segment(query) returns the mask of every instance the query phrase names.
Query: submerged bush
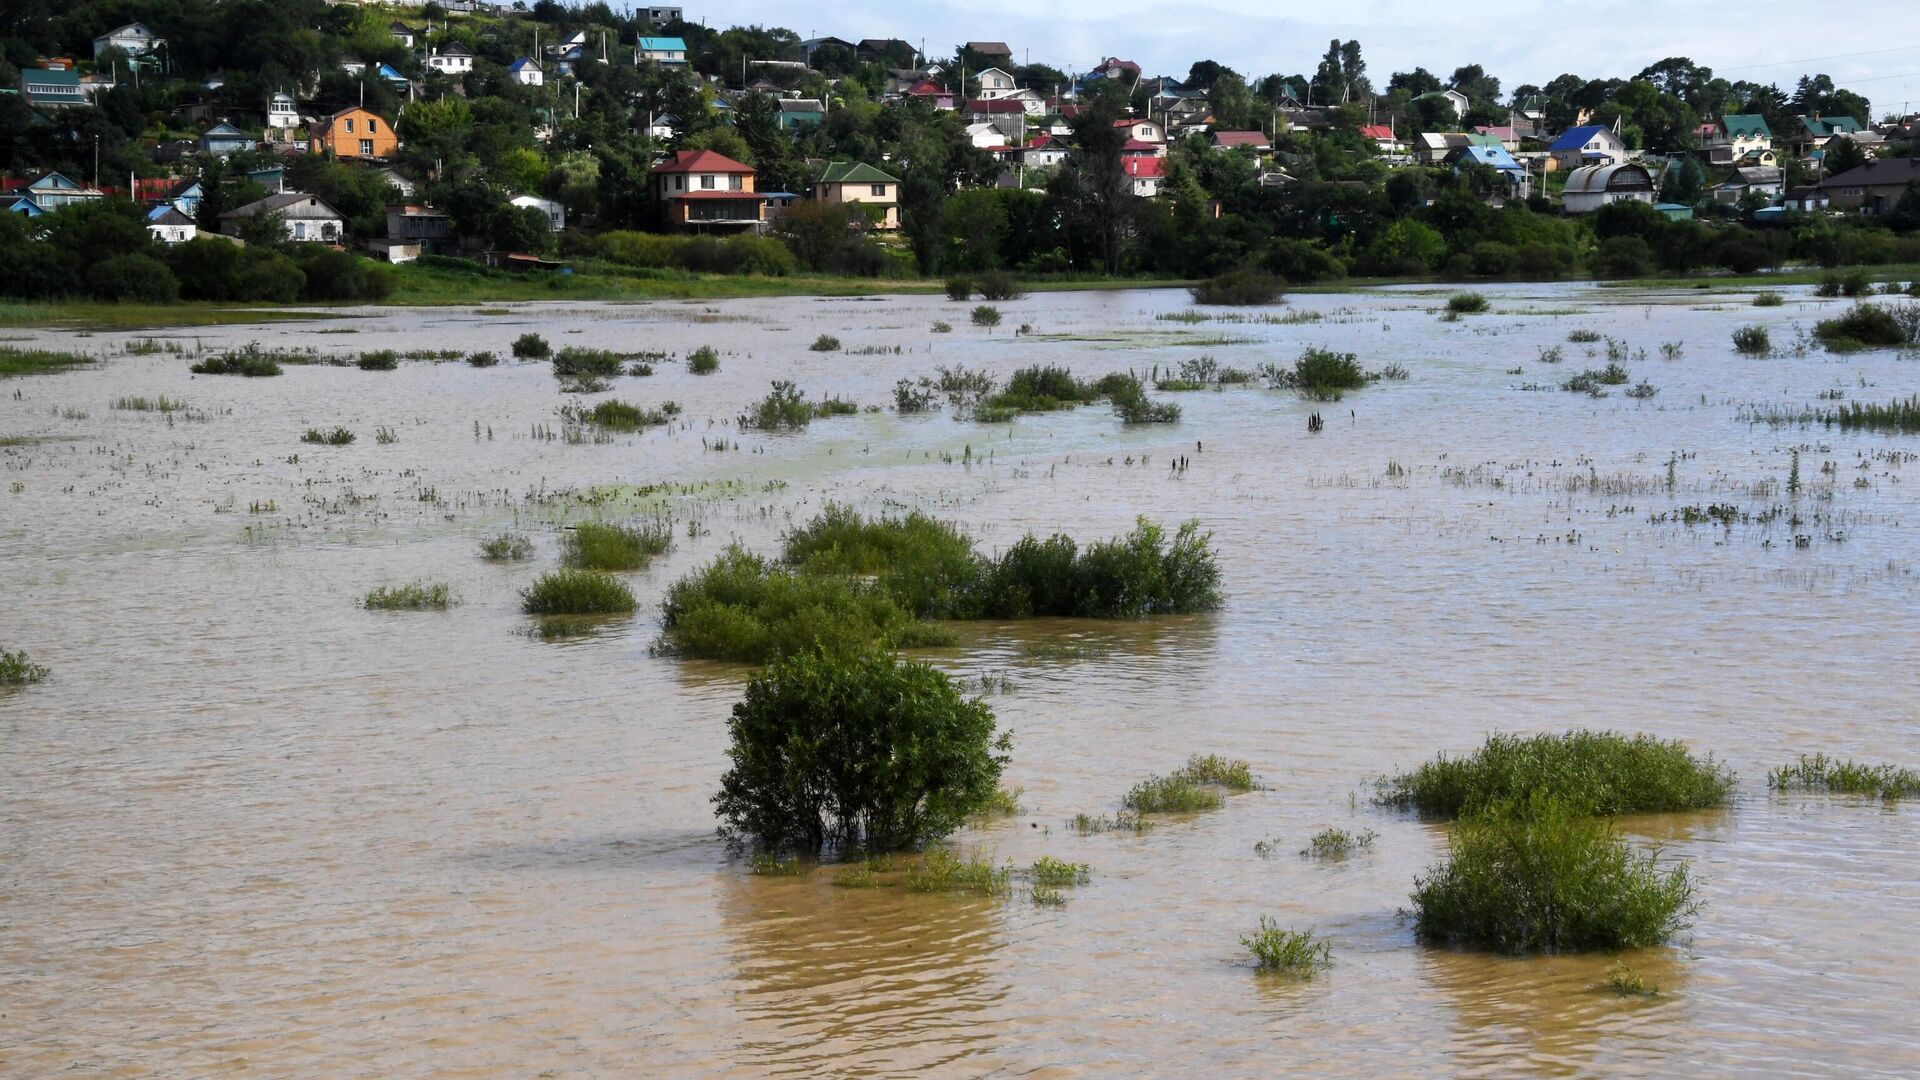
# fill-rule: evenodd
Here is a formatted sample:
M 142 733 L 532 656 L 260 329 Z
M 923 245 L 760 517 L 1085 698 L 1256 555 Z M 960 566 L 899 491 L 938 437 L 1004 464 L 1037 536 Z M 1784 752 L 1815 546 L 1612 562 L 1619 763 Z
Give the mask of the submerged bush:
M 946 676 L 928 666 L 877 652 L 841 655 L 810 651 L 784 658 L 751 679 L 730 720 L 730 766 L 713 801 L 726 833 L 737 842 L 754 842 L 764 849 L 816 853 L 825 848 L 889 850 L 913 847 L 949 834 L 989 802 L 997 786 L 1011 742 L 996 734 L 994 713 L 982 702 L 965 699 Z
M 1748 355 L 1765 355 L 1771 351 L 1770 337 L 1766 328 L 1761 326 L 1747 326 L 1736 330 L 1731 337 L 1737 352 Z
M 399 358 L 395 350 L 380 350 L 362 353 L 355 362 L 358 369 L 372 371 L 391 371 L 397 369 Z
M 1843 429 L 1859 429 L 1904 432 L 1920 432 L 1920 394 L 1903 400 L 1895 400 L 1885 404 L 1851 402 L 1837 409 L 1823 412 L 1818 417 L 1823 423 Z
M 517 561 L 530 558 L 533 553 L 533 542 L 523 535 L 505 533 L 482 541 L 479 547 L 483 558 L 496 561 Z
M 624 583 L 607 573 L 589 570 L 558 570 L 543 575 L 532 585 L 522 591 L 523 611 L 536 615 L 582 615 L 631 613 L 636 605 L 632 592 Z
M 197 374 L 224 375 L 237 375 L 245 377 L 270 377 L 282 374 L 281 366 L 274 355 L 260 349 L 257 344 L 250 344 L 240 350 L 207 358 L 190 366 L 190 372 Z
M 13 686 L 24 685 L 38 682 L 45 678 L 49 672 L 45 666 L 30 662 L 28 655 L 24 650 L 16 651 L 0 649 L 0 686 Z
M 1543 793 L 1586 813 L 1607 815 L 1655 811 L 1694 810 L 1726 805 L 1734 792 L 1735 774 L 1712 758 L 1697 759 L 1678 741 L 1663 741 L 1650 736 L 1577 730 L 1528 736 L 1492 735 L 1474 755 L 1450 759 L 1445 755 L 1385 783 L 1379 801 L 1432 816 L 1450 817 Z
M 1831 349 L 1843 351 L 1865 347 L 1895 347 L 1912 342 L 1912 338 L 1892 311 L 1875 304 L 1862 303 L 1839 317 L 1818 321 L 1812 335 Z
M 1182 409 L 1177 403 L 1153 400 L 1148 397 L 1140 380 L 1132 375 L 1125 375 L 1118 384 L 1111 387 L 1107 395 L 1114 412 L 1123 422 L 1131 424 L 1178 422 Z
M 711 374 L 719 370 L 720 364 L 717 351 L 712 346 L 702 346 L 688 354 L 686 362 L 688 371 L 696 375 Z
M 1041 616 L 1071 616 L 1105 618 L 1136 618 L 1148 615 L 1213 611 L 1220 605 L 1220 572 L 1209 545 L 1211 534 L 1201 533 L 1197 522 L 1182 523 L 1170 540 L 1162 527 L 1140 517 L 1134 530 L 1124 537 L 1089 545 L 1082 551 L 1071 538 L 1059 534 L 1044 540 L 1029 533 L 983 569 L 969 608 L 973 617 L 1014 618 Z
M 0 346 L 0 378 L 37 374 L 55 373 L 72 367 L 94 363 L 93 358 L 78 354 L 35 349 L 21 349 L 9 346 Z
M 514 340 L 511 345 L 511 353 L 518 359 L 539 359 L 549 356 L 551 349 L 549 343 L 543 337 L 536 333 L 529 332 L 522 335 Z
M 1447 305 L 1447 310 L 1454 314 L 1474 314 L 1483 313 L 1489 310 L 1489 302 L 1484 295 L 1473 292 L 1463 292 L 1450 296 Z
M 353 443 L 356 437 L 354 432 L 343 427 L 337 427 L 329 431 L 313 428 L 307 429 L 301 437 L 301 442 L 309 444 L 341 446 Z
M 1291 931 L 1282 929 L 1272 917 L 1261 916 L 1259 930 L 1252 934 L 1242 936 L 1241 943 L 1253 957 L 1257 970 L 1285 974 L 1302 979 L 1309 979 L 1331 966 L 1330 943 L 1316 938 L 1312 931 Z
M 1235 270 L 1203 281 L 1191 288 L 1190 293 L 1195 304 L 1225 306 L 1258 306 L 1275 304 L 1281 300 L 1284 282 L 1279 277 L 1251 270 Z
M 1769 787 L 1776 790 L 1804 790 L 1867 795 L 1889 800 L 1920 795 L 1920 771 L 1889 765 L 1868 765 L 1831 758 L 1824 754 L 1801 755 L 1796 763 L 1771 770 L 1768 777 Z
M 1224 796 L 1217 790 L 1176 773 L 1168 776 L 1153 776 L 1135 785 L 1122 799 L 1123 806 L 1139 813 L 1168 813 L 1191 812 L 1216 809 L 1223 805 Z
M 1294 370 L 1295 385 L 1301 394 L 1314 400 L 1338 400 L 1344 391 L 1364 387 L 1368 380 L 1358 364 L 1356 355 L 1318 348 L 1308 348 L 1296 362 Z
M 652 409 L 613 399 L 608 399 L 597 403 L 590 410 L 571 405 L 562 407 L 561 415 L 564 420 L 575 423 L 588 423 L 613 431 L 633 432 L 643 430 L 647 427 L 669 424 L 679 413 L 681 408 L 672 401 L 665 402 L 660 406 Z
M 977 305 L 971 312 L 971 320 L 974 325 L 984 327 L 991 327 L 998 326 L 1002 320 L 1002 315 L 998 308 L 988 305 Z
M 806 428 L 816 411 L 793 382 L 785 380 L 774 380 L 769 394 L 749 412 L 741 415 L 737 422 L 741 428 L 767 431 L 796 430 Z
M 946 280 L 945 291 L 947 296 L 951 301 L 962 302 L 971 299 L 973 292 L 973 285 L 970 279 L 963 277 L 953 277 Z
M 1785 301 L 1781 293 L 1770 291 L 1764 291 L 1755 295 L 1751 306 L 1760 307 L 1774 307 L 1783 306 Z
M 414 582 L 406 585 L 377 587 L 364 597 L 363 606 L 370 610 L 445 610 L 454 602 L 449 586 L 443 583 Z
M 592 381 L 615 378 L 621 375 L 628 356 L 615 351 L 574 347 L 566 347 L 553 354 L 551 363 L 554 376 L 564 381 Z
M 1652 854 L 1637 854 L 1605 818 L 1593 817 L 1586 806 L 1568 804 L 1541 788 L 1521 801 L 1488 806 L 1455 822 L 1450 835 L 1448 859 L 1431 867 L 1412 894 L 1416 936 L 1429 943 L 1483 948 L 1511 953 L 1622 949 L 1658 945 L 1689 926 L 1698 908 L 1693 881 L 1684 862 L 1663 873 Z
M 970 589 L 978 571 L 971 540 L 956 527 L 915 511 L 902 518 L 864 517 L 847 505 L 829 503 L 816 518 L 787 535 L 783 552 L 784 563 L 810 574 L 867 575 L 883 576 L 887 592 L 910 613 L 918 617 L 937 617 L 950 613 L 952 596 Z
M 497 355 L 488 351 L 469 353 L 465 358 L 466 363 L 470 366 L 477 368 L 488 368 L 498 365 L 499 359 Z
M 563 562 L 568 566 L 577 569 L 609 571 L 627 571 L 643 569 L 655 558 L 672 548 L 673 536 L 671 526 L 665 523 L 636 527 L 594 522 L 582 522 L 562 538 Z
M 1003 271 L 993 271 L 980 276 L 977 282 L 977 290 L 982 299 L 997 302 L 1004 302 L 1022 298 L 1026 295 L 1011 275 Z
M 905 647 L 952 642 L 952 635 L 938 627 L 921 623 L 879 585 L 833 575 L 795 573 L 734 546 L 710 563 L 669 587 L 664 606 L 662 650 L 686 657 L 762 662 L 776 657 L 814 651 L 853 653 L 876 647 Z
M 823 333 L 817 337 L 809 347 L 812 352 L 831 352 L 840 351 L 842 347 L 841 340 L 832 335 Z

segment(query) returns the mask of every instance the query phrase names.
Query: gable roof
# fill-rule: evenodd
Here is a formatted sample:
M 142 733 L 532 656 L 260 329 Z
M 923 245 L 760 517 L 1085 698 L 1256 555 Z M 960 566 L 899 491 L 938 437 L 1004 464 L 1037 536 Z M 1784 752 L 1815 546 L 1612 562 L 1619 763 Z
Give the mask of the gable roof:
M 509 66 L 507 70 L 514 73 L 527 69 L 533 69 L 538 70 L 538 66 L 535 61 L 527 57 L 522 57 L 517 59 Z
M 1821 188 L 1880 186 L 1902 185 L 1920 181 L 1920 158 L 1909 157 L 1875 160 L 1826 178 L 1818 183 Z
M 1163 158 L 1144 156 L 1122 158 L 1123 168 L 1128 176 L 1136 178 L 1156 178 L 1164 176 L 1167 162 Z
M 1218 146 L 1235 147 L 1260 147 L 1269 145 L 1268 137 L 1261 131 L 1215 131 L 1211 137 L 1213 143 Z
M 1611 134 L 1611 130 L 1607 125 L 1597 124 L 1590 124 L 1568 129 L 1562 133 L 1548 149 L 1552 152 L 1578 150 L 1584 148 L 1587 143 L 1598 134 L 1603 133 Z
M 964 48 L 983 55 L 994 55 L 1011 56 L 1011 49 L 1006 43 L 995 41 L 970 41 L 965 43 Z
M 687 52 L 687 47 L 685 40 L 679 37 L 640 37 L 638 41 L 638 48 L 643 51 L 654 52 L 668 51 Z
M 1803 116 L 1797 118 L 1811 135 L 1818 136 L 1858 132 L 1863 129 L 1859 121 L 1849 116 L 1825 118 L 1817 116 Z
M 834 162 L 828 164 L 821 173 L 817 182 L 824 184 L 859 183 L 900 183 L 899 179 L 884 172 L 875 167 L 859 162 Z
M 1364 125 L 1359 131 L 1363 137 L 1376 140 L 1395 141 L 1396 137 L 1391 126 L 1380 124 Z
M 1490 146 L 1469 145 L 1455 150 L 1450 156 L 1456 165 L 1463 160 L 1469 160 L 1476 163 L 1486 165 L 1502 172 L 1524 174 L 1525 171 L 1504 147 L 1498 145 Z
M 966 102 L 964 111 L 971 113 L 991 114 L 996 113 L 1024 113 L 1024 107 L 1019 100 L 1002 98 L 987 100 L 970 100 Z
M 311 212 L 298 215 L 302 217 L 341 218 L 339 212 L 313 195 L 299 192 L 285 192 L 268 196 L 256 202 L 223 212 L 220 216 L 221 220 L 251 218 L 264 213 L 275 212 L 283 213 L 292 210 L 307 210 Z
M 1721 126 L 1730 139 L 1771 138 L 1772 134 L 1769 126 L 1764 116 L 1757 114 L 1726 114 L 1721 121 Z
M 170 204 L 163 203 L 153 208 L 149 213 L 146 219 L 148 226 L 165 226 L 174 227 L 195 225 L 194 220 L 184 215 Z
M 655 165 L 651 171 L 656 174 L 689 173 L 697 172 L 753 174 L 755 169 L 711 150 L 703 150 L 677 151 L 672 154 L 668 161 Z

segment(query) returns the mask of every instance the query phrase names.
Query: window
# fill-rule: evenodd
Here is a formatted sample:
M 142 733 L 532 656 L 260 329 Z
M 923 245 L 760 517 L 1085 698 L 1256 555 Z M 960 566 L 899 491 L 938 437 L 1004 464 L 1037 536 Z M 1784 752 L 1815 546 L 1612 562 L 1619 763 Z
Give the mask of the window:
M 369 139 L 364 139 L 360 141 L 360 152 L 361 156 L 370 157 L 374 155 L 373 141 Z
M 700 178 L 700 185 L 702 189 L 709 190 L 716 188 L 715 177 L 711 174 L 703 174 Z
M 871 195 L 875 197 L 885 197 L 887 194 L 887 185 L 883 184 L 873 184 L 871 187 Z
M 684 176 L 675 176 L 674 181 L 675 190 L 684 190 Z
M 375 119 L 369 119 L 367 122 L 367 131 L 370 133 L 377 133 L 378 129 L 378 121 Z
M 729 175 L 729 190 L 738 191 L 744 190 L 744 179 L 739 175 Z
M 306 223 L 302 221 L 293 222 L 293 239 L 298 240 L 305 240 L 307 235 L 306 228 Z
M 351 117 L 344 120 L 345 125 L 345 129 L 348 133 L 352 133 L 354 130 L 354 121 Z

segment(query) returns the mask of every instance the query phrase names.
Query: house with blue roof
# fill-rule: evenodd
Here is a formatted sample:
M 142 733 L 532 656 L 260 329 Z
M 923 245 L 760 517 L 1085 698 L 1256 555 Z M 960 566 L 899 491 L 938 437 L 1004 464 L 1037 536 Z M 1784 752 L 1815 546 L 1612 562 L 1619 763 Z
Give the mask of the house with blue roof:
M 509 76 L 522 86 L 542 86 L 544 81 L 544 73 L 537 62 L 527 57 L 521 57 L 513 62 L 507 69 Z
M 685 40 L 679 37 L 640 37 L 636 45 L 635 62 L 650 61 L 667 67 L 685 67 L 688 63 L 688 50 Z
M 234 153 L 252 149 L 255 140 L 249 133 L 226 121 L 222 121 L 203 131 L 198 140 L 200 152 L 224 159 Z
M 28 194 L 0 196 L 0 212 L 17 213 L 29 219 L 41 217 L 47 212 Z
M 1449 154 L 1447 161 L 1457 174 L 1463 166 L 1470 164 L 1481 165 L 1492 169 L 1506 182 L 1517 197 L 1524 198 L 1529 194 L 1530 177 L 1525 167 L 1520 164 L 1505 147 L 1498 145 L 1468 145 L 1460 147 Z
M 377 67 L 375 75 L 387 81 L 398 89 L 403 89 L 407 87 L 409 80 L 390 65 L 382 61 Z
M 1567 129 L 1549 147 L 1550 157 L 1558 169 L 1569 171 L 1587 165 L 1625 162 L 1628 149 L 1619 135 L 1606 125 L 1591 124 Z

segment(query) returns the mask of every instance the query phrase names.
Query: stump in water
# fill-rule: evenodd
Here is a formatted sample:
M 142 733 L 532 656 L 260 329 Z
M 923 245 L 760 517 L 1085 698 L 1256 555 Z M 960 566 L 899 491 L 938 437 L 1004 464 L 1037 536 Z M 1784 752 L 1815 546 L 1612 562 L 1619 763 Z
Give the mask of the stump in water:
M 1323 419 L 1317 411 L 1309 416 L 1307 426 L 1309 432 L 1318 432 L 1322 430 L 1323 426 Z

